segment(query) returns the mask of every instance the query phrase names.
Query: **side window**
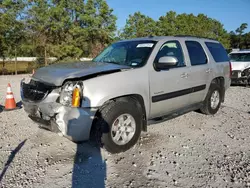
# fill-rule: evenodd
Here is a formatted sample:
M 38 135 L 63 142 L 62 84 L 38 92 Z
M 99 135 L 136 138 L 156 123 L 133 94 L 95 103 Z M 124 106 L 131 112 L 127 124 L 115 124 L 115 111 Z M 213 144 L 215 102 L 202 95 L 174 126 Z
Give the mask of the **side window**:
M 177 67 L 182 67 L 186 66 L 184 62 L 184 59 L 182 49 L 180 43 L 177 41 L 169 41 L 164 44 L 163 44 L 158 53 L 156 57 L 154 63 L 158 62 L 161 57 L 168 56 L 172 56 L 176 58 L 177 58 L 178 62 L 176 66 Z
M 206 45 L 210 52 L 213 57 L 213 58 L 215 61 L 216 62 L 228 62 L 229 60 L 229 58 L 226 51 L 222 45 L 223 44 L 212 42 L 205 42 Z
M 199 65 L 207 64 L 207 57 L 200 43 L 195 41 L 187 41 L 185 42 L 186 44 L 189 55 L 191 63 L 192 66 Z

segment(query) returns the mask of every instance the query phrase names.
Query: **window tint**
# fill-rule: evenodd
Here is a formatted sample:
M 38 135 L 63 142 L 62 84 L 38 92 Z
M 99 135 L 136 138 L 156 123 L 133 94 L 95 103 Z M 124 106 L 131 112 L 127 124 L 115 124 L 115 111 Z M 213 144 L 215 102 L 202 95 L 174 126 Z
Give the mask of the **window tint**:
M 195 41 L 187 41 L 185 42 L 187 47 L 191 63 L 192 66 L 206 64 L 207 62 L 207 58 L 205 53 L 200 43 Z
M 163 44 L 158 53 L 155 59 L 155 62 L 158 62 L 161 57 L 168 56 L 172 56 L 176 58 L 177 58 L 178 62 L 176 66 L 177 67 L 181 67 L 185 66 L 184 59 L 180 43 L 177 41 L 169 41 L 164 44 Z
M 226 51 L 223 46 L 220 43 L 206 42 L 205 43 L 209 50 L 215 61 L 216 62 L 224 62 L 229 61 L 229 59 Z

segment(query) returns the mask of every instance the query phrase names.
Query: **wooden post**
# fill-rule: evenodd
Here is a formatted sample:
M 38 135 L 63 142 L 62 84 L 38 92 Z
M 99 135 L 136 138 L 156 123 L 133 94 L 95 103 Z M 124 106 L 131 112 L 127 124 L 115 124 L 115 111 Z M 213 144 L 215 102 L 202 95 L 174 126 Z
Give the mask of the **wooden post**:
M 15 75 L 17 75 L 17 54 L 16 45 L 15 48 Z
M 46 48 L 46 44 L 44 47 L 44 58 L 45 66 L 47 66 L 47 57 Z

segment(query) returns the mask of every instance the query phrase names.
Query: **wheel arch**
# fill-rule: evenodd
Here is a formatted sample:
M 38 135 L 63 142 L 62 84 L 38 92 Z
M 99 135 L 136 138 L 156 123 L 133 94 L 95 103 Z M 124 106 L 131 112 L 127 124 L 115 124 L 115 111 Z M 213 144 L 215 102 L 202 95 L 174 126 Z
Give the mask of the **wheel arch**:
M 224 102 L 225 98 L 225 78 L 221 76 L 214 78 L 211 82 L 210 86 L 213 84 L 218 84 L 220 86 L 222 95 L 222 102 Z
M 96 117 L 100 116 L 100 112 L 103 108 L 111 103 L 120 100 L 118 101 L 123 101 L 134 100 L 137 106 L 142 110 L 143 116 L 143 125 L 142 129 L 145 133 L 147 130 L 147 115 L 146 111 L 145 102 L 142 96 L 138 94 L 127 94 L 129 95 L 125 95 L 119 96 L 106 100 L 101 107 L 100 106 L 95 115 L 95 117 Z M 94 120 L 91 127 L 93 127 L 95 122 Z

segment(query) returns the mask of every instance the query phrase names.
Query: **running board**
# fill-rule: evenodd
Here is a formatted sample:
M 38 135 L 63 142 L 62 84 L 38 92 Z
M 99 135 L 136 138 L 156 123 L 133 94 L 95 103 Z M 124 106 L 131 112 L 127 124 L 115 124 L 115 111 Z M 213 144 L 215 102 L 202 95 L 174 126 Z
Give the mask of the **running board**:
M 163 122 L 169 120 L 173 119 L 180 116 L 190 112 L 193 111 L 200 109 L 202 107 L 203 103 L 200 103 L 193 105 L 180 109 L 176 110 L 171 112 L 166 115 L 150 119 L 149 121 L 148 119 L 147 125 L 151 125 Z

